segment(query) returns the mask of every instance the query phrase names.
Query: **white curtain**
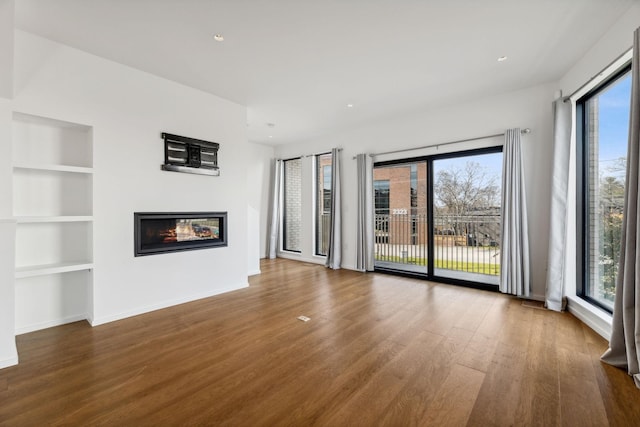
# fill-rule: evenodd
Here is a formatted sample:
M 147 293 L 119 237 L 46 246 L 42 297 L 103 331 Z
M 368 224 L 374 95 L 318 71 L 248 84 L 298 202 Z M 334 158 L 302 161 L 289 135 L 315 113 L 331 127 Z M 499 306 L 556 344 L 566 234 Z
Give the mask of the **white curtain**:
M 374 267 L 374 209 L 373 186 L 373 162 L 371 157 L 367 154 L 359 154 L 356 156 L 357 168 L 357 180 L 358 190 L 357 217 L 356 264 L 356 269 L 360 271 L 373 271 Z
M 522 164 L 521 141 L 521 133 L 520 128 L 505 130 L 505 140 L 503 152 L 502 204 L 501 251 L 501 265 L 500 284 L 499 288 L 501 292 L 526 297 L 530 292 L 530 267 L 525 188 Z
M 553 143 L 552 196 L 551 200 L 547 278 L 546 279 L 545 303 L 547 308 L 556 311 L 562 311 L 564 307 L 565 265 L 567 238 L 567 211 L 570 152 L 572 121 L 571 103 L 561 98 L 553 102 Z
M 279 225 L 281 190 L 281 185 L 280 183 L 282 171 L 282 160 L 274 160 L 272 168 L 271 195 L 271 200 L 269 224 L 268 254 L 268 258 L 272 259 L 276 258 L 277 254 L 279 239 Z
M 637 387 L 640 388 L 640 253 L 636 249 L 640 241 L 640 230 L 638 226 L 640 222 L 640 182 L 639 178 L 640 162 L 640 28 L 634 34 L 632 70 L 631 107 L 627 159 L 620 260 L 617 277 L 612 326 L 612 332 L 608 349 L 602 357 L 602 361 L 626 370 L 633 378 Z
M 340 150 L 333 148 L 332 153 L 331 184 L 331 198 L 330 227 L 329 240 L 325 265 L 330 268 L 338 270 L 341 266 L 342 239 L 341 232 L 341 194 L 340 171 Z

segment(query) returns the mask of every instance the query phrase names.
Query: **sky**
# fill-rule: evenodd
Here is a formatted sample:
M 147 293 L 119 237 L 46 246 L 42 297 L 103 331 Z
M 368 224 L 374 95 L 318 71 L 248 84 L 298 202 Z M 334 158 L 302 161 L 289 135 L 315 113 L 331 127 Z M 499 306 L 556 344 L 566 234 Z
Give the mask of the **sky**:
M 445 170 L 451 170 L 460 169 L 464 170 L 467 162 L 471 161 L 479 164 L 487 176 L 495 176 L 498 184 L 500 184 L 502 172 L 502 152 L 497 153 L 492 153 L 445 159 L 434 160 L 434 176 L 437 177 L 438 171 Z
M 626 158 L 627 152 L 630 104 L 631 76 L 629 72 L 627 75 L 610 86 L 598 95 L 599 101 L 599 159 L 601 171 L 610 176 L 624 177 L 624 170 L 613 172 L 606 169 L 617 164 L 616 160 L 622 157 Z

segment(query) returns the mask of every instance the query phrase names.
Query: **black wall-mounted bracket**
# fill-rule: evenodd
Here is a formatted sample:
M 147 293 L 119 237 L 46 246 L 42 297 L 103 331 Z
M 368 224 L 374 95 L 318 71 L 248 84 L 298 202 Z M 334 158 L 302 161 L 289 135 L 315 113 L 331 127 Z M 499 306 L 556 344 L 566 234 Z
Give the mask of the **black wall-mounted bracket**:
M 165 161 L 161 168 L 167 171 L 171 171 L 214 176 L 220 176 L 220 171 L 218 165 L 218 154 L 219 144 L 217 143 L 171 134 L 165 133 L 160 134 L 164 140 L 165 154 Z

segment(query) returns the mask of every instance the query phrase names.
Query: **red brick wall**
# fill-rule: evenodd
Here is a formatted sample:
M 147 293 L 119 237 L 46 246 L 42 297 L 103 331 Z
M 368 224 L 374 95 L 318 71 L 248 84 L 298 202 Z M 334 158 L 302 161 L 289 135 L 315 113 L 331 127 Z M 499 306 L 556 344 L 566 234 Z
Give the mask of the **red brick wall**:
M 374 180 L 389 180 L 389 200 L 390 220 L 388 243 L 393 244 L 412 244 L 411 207 L 411 169 L 410 164 L 403 165 L 374 168 Z M 425 162 L 419 162 L 417 166 L 417 208 L 418 222 L 416 230 L 416 244 L 426 244 L 427 238 L 426 216 L 427 208 L 427 168 Z

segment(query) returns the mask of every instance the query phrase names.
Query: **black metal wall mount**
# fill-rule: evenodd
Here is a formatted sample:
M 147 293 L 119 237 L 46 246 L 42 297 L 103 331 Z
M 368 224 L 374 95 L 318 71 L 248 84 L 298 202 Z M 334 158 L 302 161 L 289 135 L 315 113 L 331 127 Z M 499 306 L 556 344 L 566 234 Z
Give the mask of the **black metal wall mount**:
M 188 173 L 215 176 L 220 176 L 218 164 L 218 154 L 219 144 L 217 143 L 171 134 L 165 133 L 160 134 L 164 140 L 165 156 L 165 161 L 161 168 L 167 171 L 183 172 Z

